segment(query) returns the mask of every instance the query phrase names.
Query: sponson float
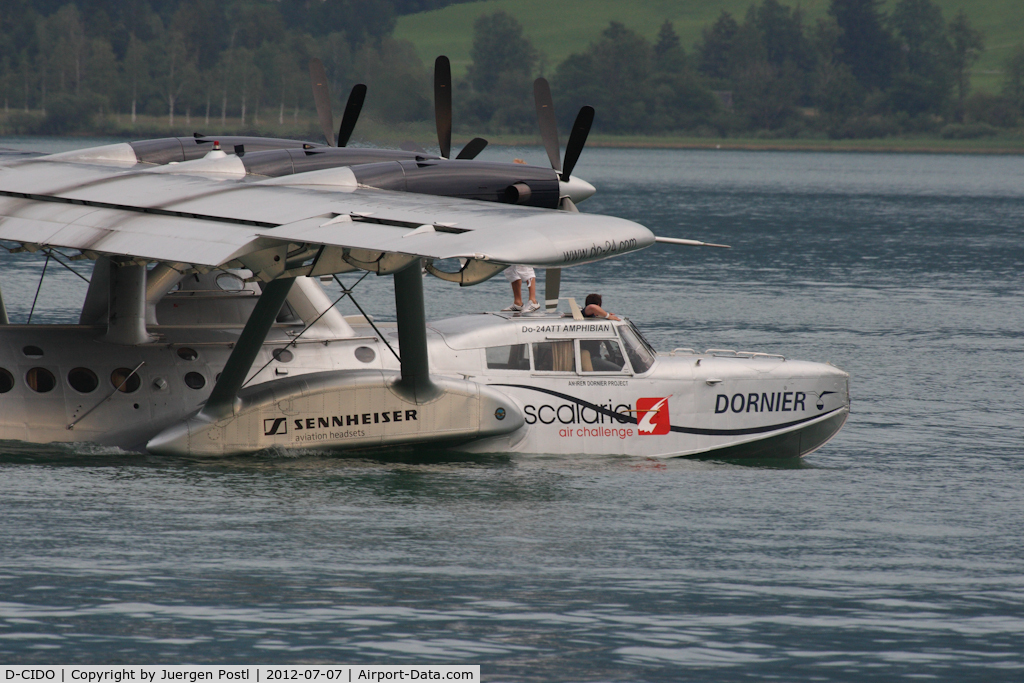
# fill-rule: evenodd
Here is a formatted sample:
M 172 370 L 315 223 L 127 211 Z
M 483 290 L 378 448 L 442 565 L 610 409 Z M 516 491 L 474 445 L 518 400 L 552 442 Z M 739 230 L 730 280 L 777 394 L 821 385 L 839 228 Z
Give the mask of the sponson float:
M 658 355 L 631 322 L 583 319 L 574 301 L 558 312 L 558 269 L 630 253 L 660 241 L 646 227 L 623 219 L 576 213 L 573 197 L 581 201 L 594 189 L 570 175 L 593 113 L 583 112 L 561 165 L 546 84 L 539 83 L 536 97 L 553 171 L 513 164 L 484 165 L 469 158 L 365 160 L 288 141 L 236 138 L 221 146 L 201 136 L 109 146 L 50 156 L 0 155 L 0 238 L 17 250 L 94 261 L 93 275 L 77 325 L 0 325 L 0 438 L 36 442 L 90 442 L 169 455 L 229 455 L 269 448 L 373 449 L 426 444 L 482 452 L 622 454 L 662 457 L 710 454 L 719 457 L 799 457 L 822 445 L 840 429 L 849 412 L 848 375 L 830 365 L 792 361 L 766 354 L 683 350 Z M 533 314 L 477 314 L 427 324 L 423 309 L 423 272 L 466 287 L 487 280 L 511 263 L 547 268 L 547 309 Z M 398 323 L 387 325 L 340 315 L 315 278 L 355 271 L 393 276 Z M 475 174 L 486 178 L 487 193 L 463 193 Z M 282 159 L 304 159 L 321 153 L 312 170 Z M 389 185 L 379 178 L 396 176 L 418 179 Z

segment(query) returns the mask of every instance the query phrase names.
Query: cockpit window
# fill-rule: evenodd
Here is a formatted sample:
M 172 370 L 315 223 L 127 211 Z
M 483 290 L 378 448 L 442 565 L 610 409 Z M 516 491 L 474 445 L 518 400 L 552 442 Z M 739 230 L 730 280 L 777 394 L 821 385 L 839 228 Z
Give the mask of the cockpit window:
M 651 349 L 644 343 L 639 335 L 631 325 L 627 327 L 624 325 L 618 327 L 618 331 L 621 338 L 626 349 L 626 354 L 636 374 L 641 374 L 650 369 L 654 362 L 655 358 Z
M 646 338 L 632 321 L 626 320 L 629 327 L 653 357 L 657 357 L 657 352 L 654 346 Z
M 245 281 L 233 273 L 224 272 L 216 277 L 216 283 L 221 290 L 230 291 L 242 291 L 245 287 Z
M 624 367 L 625 363 L 618 341 L 613 339 L 592 340 L 580 339 L 580 362 L 582 372 L 622 372 Z
M 486 348 L 486 357 L 488 369 L 520 370 L 530 370 L 530 365 L 527 346 L 526 344 L 519 344 L 515 345 L 491 347 Z
M 575 360 L 574 345 L 571 340 L 533 343 L 534 366 L 536 371 L 575 372 Z

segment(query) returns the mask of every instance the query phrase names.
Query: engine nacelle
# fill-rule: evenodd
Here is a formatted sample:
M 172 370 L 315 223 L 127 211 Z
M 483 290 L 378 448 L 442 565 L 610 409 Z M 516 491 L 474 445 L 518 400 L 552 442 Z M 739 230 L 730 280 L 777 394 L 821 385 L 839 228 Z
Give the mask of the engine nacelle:
M 174 162 L 178 163 L 202 158 L 213 149 L 215 141 L 220 143 L 224 150 L 231 151 L 236 149 L 248 153 L 291 148 L 301 150 L 305 147 L 318 148 L 322 146 L 286 139 L 266 138 L 251 136 L 204 136 L 198 135 L 191 137 L 162 138 L 129 142 L 139 162 L 162 165 Z

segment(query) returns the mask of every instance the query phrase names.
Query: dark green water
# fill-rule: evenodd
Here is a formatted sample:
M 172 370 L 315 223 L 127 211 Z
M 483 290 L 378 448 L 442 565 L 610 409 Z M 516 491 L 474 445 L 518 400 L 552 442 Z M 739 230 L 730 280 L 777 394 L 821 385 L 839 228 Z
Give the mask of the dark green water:
M 853 414 L 838 438 L 800 464 L 738 466 L 729 463 L 570 457 L 453 456 L 435 452 L 355 459 L 317 452 L 205 462 L 173 461 L 83 447 L 0 446 L 0 661 L 7 663 L 225 662 L 478 663 L 489 681 L 590 681 L 891 680 L 910 676 L 943 681 L 1019 681 L 1024 675 L 1024 387 L 1024 159 L 1015 157 L 587 150 L 577 172 L 600 189 L 582 208 L 638 220 L 662 235 L 731 243 L 731 251 L 657 247 L 618 260 L 564 271 L 565 294 L 604 293 L 606 308 L 632 316 L 657 345 L 747 349 L 831 362 L 852 373 Z M 509 297 L 504 280 L 461 290 L 430 281 L 426 311 L 433 317 L 501 307 Z M 43 260 L 39 257 L 0 255 L 0 282 L 13 321 L 26 317 Z M 73 318 L 85 286 L 66 271 L 47 278 L 40 295 L 44 322 Z M 390 281 L 371 277 L 361 285 L 360 303 L 383 319 L 394 315 Z M 521 156 L 542 164 L 542 150 L 487 150 L 491 159 Z

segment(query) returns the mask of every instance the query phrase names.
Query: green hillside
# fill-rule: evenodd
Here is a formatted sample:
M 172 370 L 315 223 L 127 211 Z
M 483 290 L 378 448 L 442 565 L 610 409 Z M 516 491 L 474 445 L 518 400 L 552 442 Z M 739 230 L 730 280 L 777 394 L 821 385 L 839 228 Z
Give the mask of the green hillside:
M 741 19 L 752 0 L 645 0 L 641 2 L 624 2 L 616 0 L 483 0 L 399 18 L 395 37 L 412 41 L 425 64 L 431 64 L 438 54 L 450 56 L 455 77 L 463 75 L 469 63 L 474 20 L 480 15 L 501 9 L 514 16 L 524 27 L 524 32 L 544 56 L 544 72 L 549 73 L 570 54 L 582 51 L 614 19 L 652 40 L 665 19 L 671 20 L 688 51 L 700 37 L 701 29 L 710 23 L 725 9 Z M 1024 0 L 937 0 L 948 21 L 963 7 L 974 26 L 986 34 L 986 50 L 975 66 L 974 86 L 980 89 L 996 91 L 1000 85 L 999 70 L 1002 62 L 1016 45 L 1024 43 Z M 810 22 L 826 13 L 830 0 L 782 0 L 783 4 L 800 5 Z

